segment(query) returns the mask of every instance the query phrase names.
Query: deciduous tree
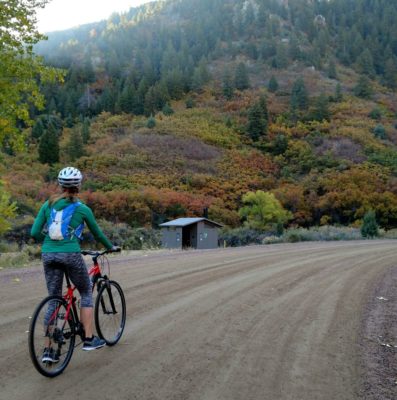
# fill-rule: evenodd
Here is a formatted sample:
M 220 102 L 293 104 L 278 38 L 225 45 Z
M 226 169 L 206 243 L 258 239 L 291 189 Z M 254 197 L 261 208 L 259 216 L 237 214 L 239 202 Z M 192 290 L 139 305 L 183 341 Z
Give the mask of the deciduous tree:
M 45 6 L 48 0 L 9 0 L 0 2 L 0 127 L 0 143 L 5 143 L 15 149 L 20 149 L 23 145 L 23 138 L 17 126 L 20 121 L 28 125 L 32 122 L 29 113 L 30 107 L 34 106 L 40 109 L 44 108 L 44 98 L 39 88 L 39 82 L 62 80 L 62 71 L 44 65 L 42 59 L 35 55 L 33 49 L 34 44 L 45 37 L 38 32 L 35 25 L 37 9 Z
M 259 190 L 255 192 L 249 192 L 244 195 L 242 199 L 243 204 L 245 204 L 239 211 L 240 217 L 245 218 L 245 224 L 254 229 L 262 230 L 271 229 L 278 225 L 284 224 L 292 217 L 291 213 L 283 208 L 281 204 L 276 198 L 273 193 L 265 192 Z

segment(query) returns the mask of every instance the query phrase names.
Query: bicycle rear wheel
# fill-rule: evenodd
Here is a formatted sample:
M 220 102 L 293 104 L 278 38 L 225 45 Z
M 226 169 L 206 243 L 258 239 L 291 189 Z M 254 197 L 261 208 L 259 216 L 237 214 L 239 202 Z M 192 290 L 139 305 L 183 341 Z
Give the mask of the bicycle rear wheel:
M 61 296 L 48 296 L 37 307 L 32 317 L 29 332 L 29 351 L 31 359 L 38 372 L 47 377 L 55 377 L 62 373 L 69 363 L 73 353 L 75 340 L 75 326 L 73 318 L 71 314 L 66 319 L 66 311 L 67 303 Z
M 107 345 L 111 346 L 116 344 L 120 339 L 124 329 L 126 318 L 126 305 L 123 292 L 119 284 L 114 281 L 109 280 L 101 282 L 95 304 L 95 324 L 99 337 L 105 340 Z

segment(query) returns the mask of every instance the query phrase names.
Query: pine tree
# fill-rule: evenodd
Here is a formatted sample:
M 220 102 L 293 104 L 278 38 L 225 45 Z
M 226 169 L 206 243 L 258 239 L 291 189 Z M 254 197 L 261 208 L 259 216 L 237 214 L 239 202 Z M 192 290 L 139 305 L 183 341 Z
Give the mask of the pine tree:
M 397 62 L 395 58 L 389 58 L 386 62 L 385 64 L 384 79 L 385 84 L 390 88 L 394 90 L 397 88 Z
M 182 72 L 179 68 L 175 68 L 168 72 L 163 78 L 163 82 L 165 82 L 166 88 L 164 87 L 163 89 L 168 91 L 167 96 L 168 94 L 172 100 L 173 99 L 177 100 L 183 97 L 185 83 L 184 81 L 184 77 Z
M 59 161 L 59 140 L 57 131 L 53 125 L 49 124 L 47 129 L 42 135 L 40 140 L 38 149 L 39 153 L 39 158 L 40 162 L 44 164 L 47 163 L 51 165 Z
M 247 3 L 244 15 L 244 23 L 243 21 L 244 31 L 246 31 L 252 29 L 253 26 L 255 21 L 255 12 L 252 4 L 251 3 Z
M 263 136 L 267 133 L 267 118 L 266 120 L 267 111 L 265 112 L 261 106 L 260 102 L 253 104 L 248 111 L 248 116 L 247 133 L 253 141 L 257 141 Z
M 289 43 L 288 52 L 289 57 L 293 60 L 299 60 L 301 57 L 301 52 L 299 47 L 299 43 L 296 37 L 297 36 L 292 36 L 290 39 Z
M 379 236 L 379 228 L 376 219 L 376 215 L 374 211 L 368 211 L 364 216 L 363 220 L 363 224 L 361 227 L 361 233 L 363 237 L 368 238 L 373 238 Z
M 308 96 L 306 87 L 304 82 L 302 78 L 298 78 L 294 83 L 292 89 L 290 103 L 291 108 L 293 111 L 300 110 L 306 110 L 308 107 Z
M 272 144 L 271 150 L 272 154 L 277 155 L 283 154 L 287 149 L 288 147 L 288 138 L 283 134 L 278 134 L 275 138 Z
M 255 43 L 249 42 L 244 47 L 244 51 L 246 55 L 250 58 L 254 60 L 257 60 L 259 55 L 258 52 L 257 45 L 256 47 Z
M 175 113 L 174 112 L 174 111 L 168 103 L 162 108 L 162 112 L 165 116 L 169 116 Z
M 199 63 L 199 65 L 195 68 L 194 69 L 193 75 L 191 83 L 191 88 L 193 91 L 200 92 L 203 87 L 206 83 L 208 83 L 211 78 L 211 76 L 208 70 L 207 65 L 207 60 L 204 58 L 202 58 Z
M 135 98 L 135 89 L 132 85 L 127 83 L 121 93 L 119 100 L 119 105 L 122 112 L 129 113 L 133 113 Z
M 335 101 L 337 102 L 341 102 L 343 100 L 343 96 L 342 91 L 341 84 L 338 82 L 335 88 Z
M 115 91 L 108 87 L 106 87 L 103 91 L 101 96 L 98 102 L 97 107 L 98 111 L 103 111 L 114 112 L 116 100 Z
M 272 75 L 269 81 L 268 86 L 268 90 L 272 93 L 274 93 L 278 91 L 279 85 L 277 79 Z
M 366 75 L 372 78 L 375 76 L 374 63 L 372 55 L 369 49 L 365 49 L 360 55 L 357 60 L 357 66 L 358 70 L 361 74 Z
M 47 106 L 47 113 L 49 114 L 53 114 L 57 112 L 57 105 L 54 97 L 52 97 L 49 102 Z
M 331 79 L 337 79 L 336 65 L 334 59 L 332 58 L 329 62 L 328 67 L 327 74 L 328 72 L 328 77 Z
M 267 100 L 265 96 L 263 95 L 262 95 L 259 100 L 259 104 L 260 108 L 262 111 L 262 115 L 263 117 L 266 121 L 267 122 L 269 118 L 267 104 Z
M 74 161 L 83 156 L 85 152 L 84 151 L 84 147 L 82 135 L 78 129 L 72 129 L 69 141 L 67 147 L 67 152 L 69 156 L 70 161 Z
M 247 70 L 245 64 L 241 62 L 237 66 L 235 73 L 234 84 L 236 89 L 239 90 L 244 90 L 249 88 L 250 84 Z
M 65 126 L 69 128 L 72 128 L 74 125 L 74 121 L 71 114 L 68 114 L 65 118 Z
M 200 70 L 196 67 L 194 70 L 194 71 L 191 83 L 191 89 L 196 92 L 201 92 L 203 86 L 203 82 Z
M 222 90 L 223 94 L 227 100 L 233 99 L 232 98 L 234 94 L 234 87 L 232 81 L 231 75 L 229 71 L 227 69 L 224 73 L 222 83 Z
M 371 83 L 368 77 L 363 75 L 359 79 L 359 80 L 353 90 L 354 94 L 359 97 L 366 99 L 370 99 L 372 97 L 373 91 Z
M 34 125 L 33 125 L 31 134 L 33 138 L 38 139 L 42 136 L 45 130 L 44 125 L 41 119 L 41 118 L 37 120 Z
M 82 125 L 81 130 L 81 136 L 84 144 L 87 144 L 90 138 L 90 122 L 88 118 L 85 118 Z
M 157 109 L 156 104 L 157 104 L 156 93 L 154 87 L 152 87 L 154 86 L 150 87 L 145 96 L 144 105 L 144 112 L 146 116 L 149 116 L 155 113 Z
M 95 82 L 95 74 L 90 57 L 89 59 L 86 58 L 83 66 L 81 79 L 85 81 L 86 82 L 91 82 L 89 83 Z
M 279 44 L 276 49 L 276 55 L 274 59 L 273 66 L 274 67 L 279 69 L 283 69 L 287 67 L 288 65 L 288 58 L 287 49 L 285 45 L 283 44 Z
M 329 121 L 330 119 L 329 102 L 328 98 L 325 94 L 321 94 L 316 100 L 315 103 L 315 107 L 312 115 L 312 119 L 318 121 L 322 121 L 324 120 Z
M 156 126 L 156 121 L 153 115 L 151 115 L 148 119 L 146 125 L 147 128 L 152 129 Z
M 383 125 L 381 124 L 377 124 L 375 127 L 373 132 L 375 137 L 382 140 L 385 140 L 387 137 L 386 131 Z

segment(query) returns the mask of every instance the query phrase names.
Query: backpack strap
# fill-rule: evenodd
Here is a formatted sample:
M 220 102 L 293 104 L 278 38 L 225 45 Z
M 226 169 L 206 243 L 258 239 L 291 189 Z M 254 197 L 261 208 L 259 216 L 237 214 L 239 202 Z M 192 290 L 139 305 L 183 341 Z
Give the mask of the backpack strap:
M 75 228 L 72 228 L 69 224 L 68 231 L 70 237 L 71 239 L 74 235 L 75 236 L 80 240 L 82 240 L 82 235 L 84 227 L 84 222 Z M 71 213 L 70 216 L 70 220 L 71 219 L 74 213 L 78 206 L 79 206 L 83 203 L 79 202 L 75 202 L 66 207 L 70 209 Z
M 79 225 L 78 227 L 74 228 L 70 227 L 70 222 L 77 207 L 81 205 L 81 202 L 74 202 L 63 209 L 62 217 L 63 217 L 62 221 L 56 221 L 62 225 L 62 235 L 66 238 L 70 239 L 75 236 L 82 241 L 82 234 L 84 227 L 84 222 Z M 49 226 L 54 222 L 58 212 L 53 206 L 50 210 L 50 223 L 47 225 Z M 63 223 L 67 223 L 66 227 Z

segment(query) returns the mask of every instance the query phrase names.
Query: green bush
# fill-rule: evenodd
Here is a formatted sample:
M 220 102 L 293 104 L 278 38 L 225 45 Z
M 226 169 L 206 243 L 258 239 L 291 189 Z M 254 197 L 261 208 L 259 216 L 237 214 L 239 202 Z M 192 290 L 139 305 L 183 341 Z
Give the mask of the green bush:
M 194 100 L 191 97 L 187 98 L 187 99 L 185 103 L 185 105 L 187 109 L 192 108 L 196 107 L 194 106 L 196 105 Z
M 219 238 L 227 243 L 225 245 L 234 247 L 255 244 L 293 243 L 307 241 L 327 241 L 350 240 L 358 240 L 362 238 L 359 228 L 327 226 L 323 226 L 319 227 L 313 227 L 308 229 L 304 228 L 290 228 L 280 235 L 275 231 L 263 231 L 253 230 L 245 227 L 221 231 Z
M 4 253 L 0 254 L 0 267 L 1 269 L 6 268 L 11 268 L 27 266 L 30 262 L 28 254 L 25 252 L 18 252 L 16 253 Z
M 380 120 L 382 116 L 382 112 L 381 111 L 377 106 L 376 108 L 372 109 L 368 115 L 371 119 L 378 120 Z
M 221 231 L 219 237 L 220 240 L 225 242 L 227 246 L 235 247 L 244 246 L 252 244 L 261 244 L 266 234 L 265 232 L 255 230 L 245 227 L 239 228 Z
M 27 255 L 29 260 L 36 260 L 41 258 L 41 246 L 37 245 L 25 245 L 21 251 Z
M 17 243 L 13 242 L 4 241 L 0 241 L 0 253 L 5 253 L 18 252 L 19 248 Z
M 162 111 L 165 116 L 169 116 L 175 113 L 174 112 L 174 111 L 168 103 L 163 107 Z
M 387 231 L 381 230 L 379 232 L 379 236 L 385 239 L 397 239 L 397 229 L 392 229 Z
M 18 244 L 14 243 L 0 242 L 0 268 L 19 267 L 28 266 L 33 262 L 37 263 L 41 257 L 41 245 L 24 245 L 20 250 Z
M 368 211 L 364 216 L 363 220 L 363 224 L 361 227 L 361 233 L 363 237 L 368 238 L 373 238 L 379 236 L 379 227 L 376 220 L 376 215 L 374 211 Z
M 156 126 L 156 119 L 152 116 L 148 118 L 146 125 L 147 128 L 152 129 Z
M 382 140 L 385 140 L 387 137 L 386 131 L 383 125 L 381 124 L 377 124 L 373 131 L 375 137 Z
M 361 239 L 361 235 L 359 229 L 355 228 L 344 227 L 326 226 L 322 226 L 320 227 L 313 227 L 308 229 L 304 228 L 298 228 L 288 229 L 284 234 L 282 238 L 284 242 L 288 242 L 293 243 L 303 241 L 323 241 L 346 240 L 356 240 Z

